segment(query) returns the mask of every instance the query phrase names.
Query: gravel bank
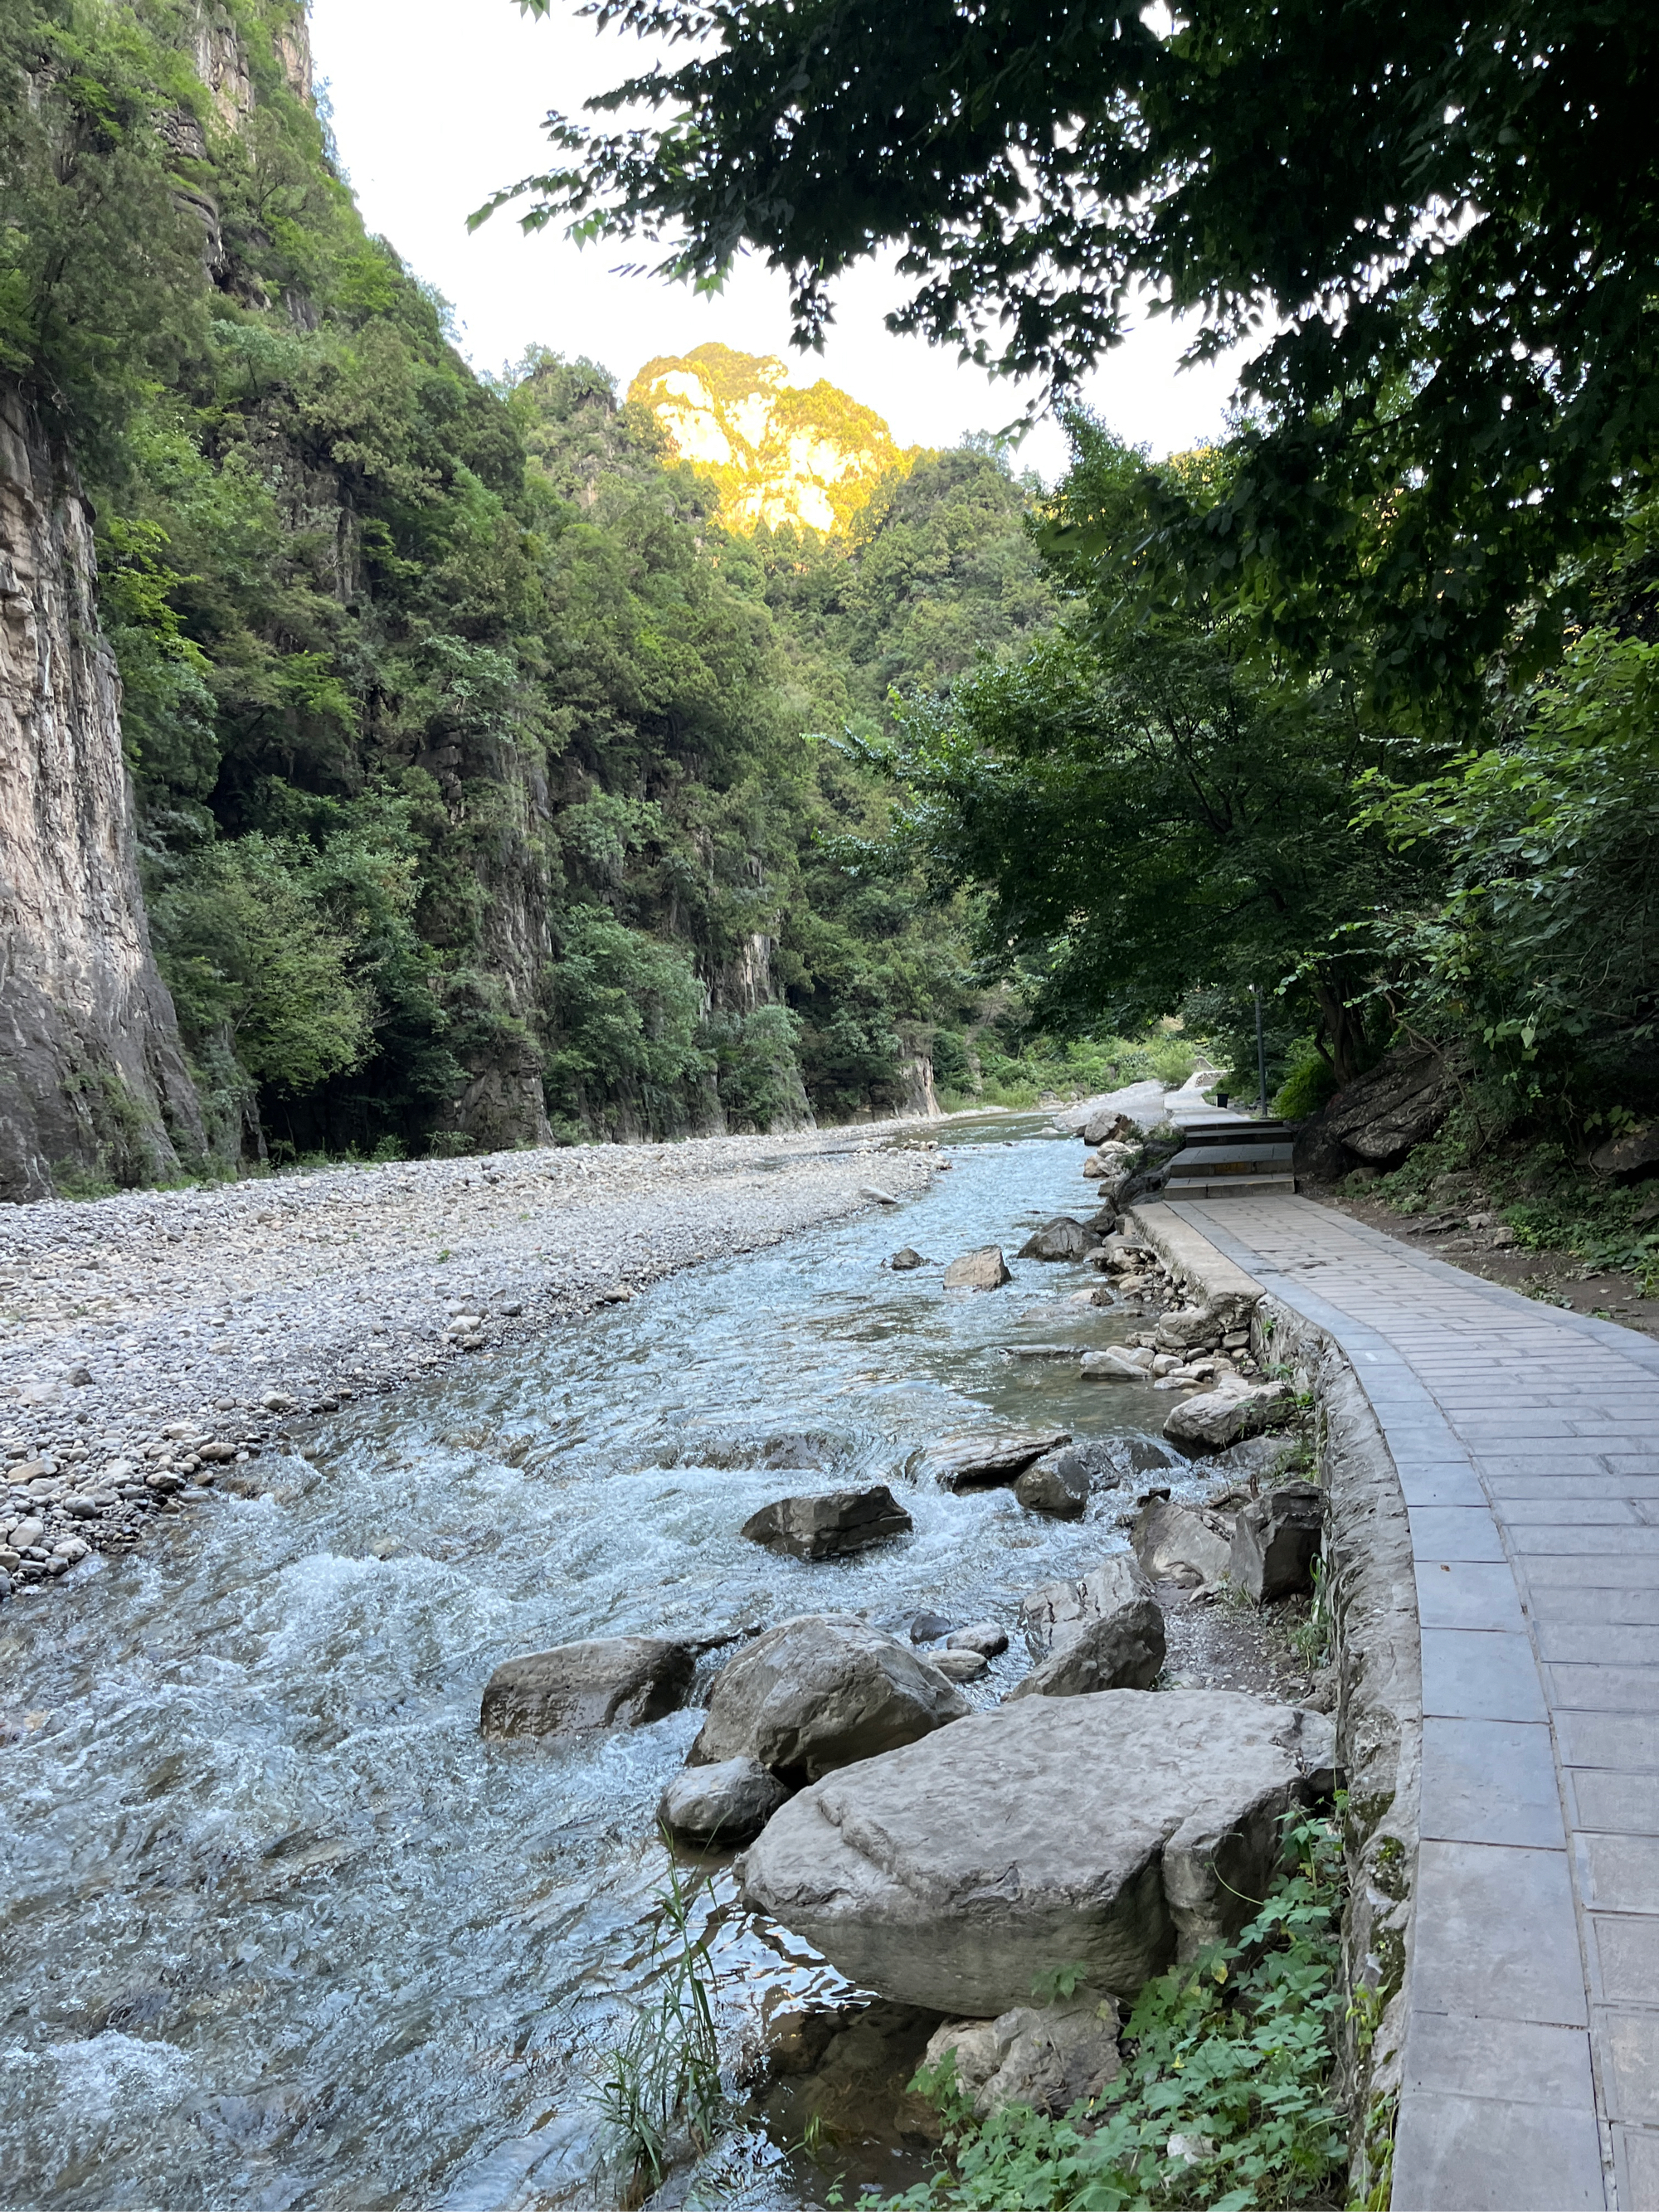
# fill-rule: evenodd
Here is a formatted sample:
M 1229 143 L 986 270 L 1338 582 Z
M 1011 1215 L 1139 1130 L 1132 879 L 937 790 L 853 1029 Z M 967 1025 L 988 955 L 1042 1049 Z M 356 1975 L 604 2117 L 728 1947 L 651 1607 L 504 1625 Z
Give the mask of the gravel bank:
M 9 1207 L 0 1217 L 0 1446 L 7 1486 L 0 1494 L 0 1595 L 64 1577 L 91 1549 L 120 1552 L 139 1542 L 154 1515 L 181 1511 L 214 1482 L 249 1485 L 247 1464 L 289 1422 L 564 1322 L 685 1266 L 772 1243 L 810 1225 L 872 1204 L 866 1184 L 900 1196 L 924 1188 L 937 1161 L 924 1124 L 910 1122 L 775 1138 L 723 1138 L 665 1146 L 516 1152 L 476 1159 L 335 1170 L 209 1188 Z

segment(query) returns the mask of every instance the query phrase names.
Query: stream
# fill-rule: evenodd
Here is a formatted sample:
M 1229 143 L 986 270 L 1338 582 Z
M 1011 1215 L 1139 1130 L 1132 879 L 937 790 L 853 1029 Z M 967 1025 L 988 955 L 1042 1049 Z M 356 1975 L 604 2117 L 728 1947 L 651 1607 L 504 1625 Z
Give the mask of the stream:
M 1117 1548 L 1137 1470 L 1161 1465 L 1164 1395 L 1080 1382 L 1071 1364 L 1007 1356 L 1018 1343 L 1093 1345 L 1127 1336 L 1127 1315 L 1066 1303 L 1092 1271 L 1012 1258 L 1031 1227 L 1054 1212 L 1092 1210 L 1078 1145 L 1052 1137 L 1038 1117 L 999 1117 L 947 1132 L 951 1169 L 925 1197 L 677 1275 L 628 1304 L 336 1417 L 308 1443 L 260 1462 L 264 1496 L 217 1498 L 162 1529 L 140 1556 L 88 1561 L 60 1596 L 8 1606 L 0 1625 L 0 2187 L 15 2212 L 517 2212 L 613 2203 L 592 2083 L 653 1972 L 653 1897 L 665 1877 L 654 1805 L 701 1723 L 696 1710 L 565 1751 L 480 1741 L 478 1695 L 502 1658 L 586 1637 L 639 1632 L 706 1638 L 805 1611 L 856 1610 L 900 1631 L 918 1609 L 1012 1624 L 1021 1592 Z M 902 1484 L 907 1454 L 944 1431 L 992 1416 L 1121 1438 L 1126 1489 L 1097 1491 L 1084 1522 L 1039 1521 L 1000 1489 L 954 1497 Z M 744 1911 L 720 1863 L 699 1895 L 714 1940 L 722 2032 L 735 2055 L 774 2009 L 846 1988 L 798 1939 Z M 890 1480 L 915 1517 L 915 1535 L 848 1561 L 809 1565 L 771 1556 L 738 1535 L 749 1514 L 788 1491 Z M 755 2129 L 726 2144 L 716 2200 L 776 2212 L 820 2203 L 823 2180 Z M 937 1269 L 893 1274 L 880 1261 L 906 1241 L 939 1261 L 1000 1241 L 1017 1279 L 993 1296 L 943 1294 Z M 1027 1664 L 1018 1646 L 965 1694 L 994 1704 Z M 895 2190 L 926 2169 L 894 2155 Z

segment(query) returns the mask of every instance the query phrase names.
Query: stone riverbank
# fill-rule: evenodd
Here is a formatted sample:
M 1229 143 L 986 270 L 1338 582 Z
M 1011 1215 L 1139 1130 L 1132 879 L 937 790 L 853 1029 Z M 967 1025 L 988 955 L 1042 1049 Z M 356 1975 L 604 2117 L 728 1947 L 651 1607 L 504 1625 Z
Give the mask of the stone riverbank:
M 927 1123 L 908 1122 L 781 1137 L 702 1139 L 667 1146 L 525 1151 L 465 1160 L 340 1168 L 204 1188 L 129 1193 L 92 1202 L 55 1201 L 0 1210 L 0 1444 L 7 1487 L 0 1498 L 0 1592 L 58 1580 L 91 1550 L 124 1551 L 140 1542 L 153 1516 L 184 1510 L 214 1482 L 244 1488 L 258 1480 L 248 1465 L 289 1424 L 526 1334 L 559 1325 L 684 1267 L 768 1245 L 809 1226 L 874 1204 L 872 1186 L 900 1198 L 924 1188 L 938 1162 Z

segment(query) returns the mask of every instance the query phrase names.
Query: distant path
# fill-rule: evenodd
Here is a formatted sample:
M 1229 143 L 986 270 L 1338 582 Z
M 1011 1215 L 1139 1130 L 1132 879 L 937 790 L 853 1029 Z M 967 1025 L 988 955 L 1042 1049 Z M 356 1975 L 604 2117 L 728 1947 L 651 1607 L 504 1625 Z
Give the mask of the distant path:
M 1563 2212 L 1576 2208 L 1659 2209 L 1659 1345 L 1616 1326 L 1528 1301 L 1302 1198 L 1242 1198 L 1171 1206 L 1268 1291 L 1335 1339 L 1357 1371 L 1387 1436 L 1410 1515 L 1422 1636 L 1424 1735 L 1420 1850 L 1393 2203 L 1397 2212 Z

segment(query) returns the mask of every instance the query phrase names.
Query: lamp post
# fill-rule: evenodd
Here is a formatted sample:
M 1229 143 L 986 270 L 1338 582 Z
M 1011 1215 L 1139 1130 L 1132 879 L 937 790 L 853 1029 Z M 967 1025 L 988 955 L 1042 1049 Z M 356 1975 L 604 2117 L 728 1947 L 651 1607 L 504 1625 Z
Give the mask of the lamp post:
M 1259 985 L 1253 984 L 1259 1076 L 1259 1097 L 1258 1118 L 1266 1118 L 1267 1108 L 1267 1082 L 1261 992 Z

